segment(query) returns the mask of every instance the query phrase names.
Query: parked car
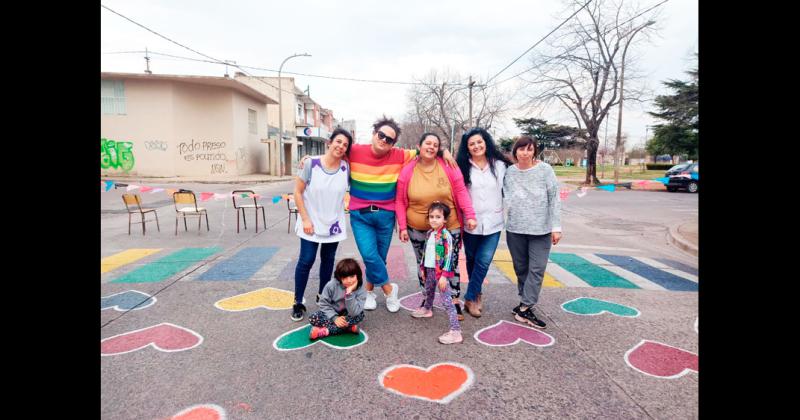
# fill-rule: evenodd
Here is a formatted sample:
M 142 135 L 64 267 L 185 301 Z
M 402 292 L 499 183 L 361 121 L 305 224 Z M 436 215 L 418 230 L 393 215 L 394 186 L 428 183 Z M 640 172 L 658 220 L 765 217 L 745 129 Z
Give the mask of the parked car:
M 668 170 L 665 173 L 665 177 L 668 177 L 672 175 L 675 175 L 679 173 L 684 169 L 688 167 L 692 163 L 682 163 L 673 166 Z
M 691 164 L 676 174 L 669 176 L 669 181 L 666 185 L 667 190 L 671 192 L 677 191 L 679 189 L 684 189 L 691 193 L 697 193 L 699 189 L 699 162 Z

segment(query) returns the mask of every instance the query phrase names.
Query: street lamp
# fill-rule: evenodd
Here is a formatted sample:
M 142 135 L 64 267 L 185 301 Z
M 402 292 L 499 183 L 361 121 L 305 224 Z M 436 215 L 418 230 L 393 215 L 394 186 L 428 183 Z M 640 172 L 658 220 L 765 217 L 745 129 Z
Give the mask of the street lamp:
M 283 143 L 283 130 L 282 107 L 282 82 L 281 73 L 283 65 L 290 59 L 296 57 L 304 56 L 305 57 L 311 57 L 311 55 L 306 53 L 296 54 L 290 56 L 283 60 L 280 66 L 279 71 L 279 84 L 278 88 L 279 92 L 279 127 L 278 146 L 279 150 L 280 162 L 279 174 L 284 175 L 284 165 L 285 157 Z

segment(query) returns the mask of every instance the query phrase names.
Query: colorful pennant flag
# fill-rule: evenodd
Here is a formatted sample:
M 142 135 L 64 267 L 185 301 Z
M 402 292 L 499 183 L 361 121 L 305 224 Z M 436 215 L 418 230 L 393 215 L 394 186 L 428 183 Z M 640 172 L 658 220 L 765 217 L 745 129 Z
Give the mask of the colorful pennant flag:
M 699 173 L 697 173 L 693 172 L 692 174 L 691 172 L 691 179 L 695 180 L 699 180 Z
M 282 196 L 275 196 L 273 197 L 272 198 L 272 203 L 275 204 L 281 201 L 282 200 Z
M 615 185 L 613 184 L 609 184 L 611 185 L 605 185 L 597 186 L 597 188 L 603 190 L 613 192 L 615 191 Z
M 162 188 L 154 188 L 151 192 L 151 194 L 164 191 L 164 189 Z
M 140 188 L 140 192 L 144 193 L 152 190 L 153 188 L 154 187 L 145 186 L 141 186 Z
M 200 195 L 200 200 L 203 201 L 207 201 L 213 197 L 214 195 L 214 193 L 208 192 L 201 192 Z
M 130 191 L 135 190 L 139 188 L 141 188 L 137 185 L 129 184 L 126 189 L 126 191 Z
M 567 188 L 562 188 L 559 192 L 561 201 L 565 201 L 568 197 L 570 193 L 570 190 Z
M 576 193 L 576 195 L 580 198 L 584 197 L 587 193 L 587 191 L 588 191 L 586 187 L 580 187 Z
M 640 181 L 636 181 L 635 184 L 639 186 L 644 186 L 648 184 L 650 182 L 646 180 L 642 180 Z
M 659 177 L 661 178 L 656 178 L 652 180 L 655 181 L 660 182 L 664 184 L 668 184 L 669 182 L 669 177 Z
M 230 197 L 230 194 L 215 193 L 214 196 L 214 200 L 221 200 Z
M 115 184 L 114 181 L 106 181 L 106 186 L 105 190 L 106 192 L 113 188 Z

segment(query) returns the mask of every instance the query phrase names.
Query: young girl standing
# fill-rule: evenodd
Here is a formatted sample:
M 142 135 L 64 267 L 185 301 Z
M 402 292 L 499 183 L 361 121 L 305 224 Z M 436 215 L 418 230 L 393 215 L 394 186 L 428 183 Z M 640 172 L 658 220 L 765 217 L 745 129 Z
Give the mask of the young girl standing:
M 441 344 L 452 344 L 462 342 L 461 328 L 451 296 L 450 285 L 448 279 L 453 276 L 454 268 L 452 263 L 453 259 L 453 239 L 450 233 L 445 227 L 445 223 L 450 212 L 450 207 L 440 202 L 433 202 L 428 209 L 428 220 L 431 228 L 427 233 L 420 269 L 425 280 L 425 290 L 426 294 L 423 306 L 412 312 L 411 316 L 417 318 L 425 318 L 432 317 L 432 308 L 436 285 L 440 290 L 440 294 L 449 318 L 450 330 L 438 338 Z

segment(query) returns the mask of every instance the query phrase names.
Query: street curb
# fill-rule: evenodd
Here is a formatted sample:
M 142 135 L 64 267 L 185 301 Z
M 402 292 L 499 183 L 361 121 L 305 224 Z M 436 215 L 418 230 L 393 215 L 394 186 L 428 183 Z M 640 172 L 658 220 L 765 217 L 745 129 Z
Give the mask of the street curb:
M 669 242 L 682 250 L 691 254 L 697 257 L 699 251 L 698 247 L 681 238 L 678 232 L 678 226 L 670 226 L 668 230 L 667 237 Z

